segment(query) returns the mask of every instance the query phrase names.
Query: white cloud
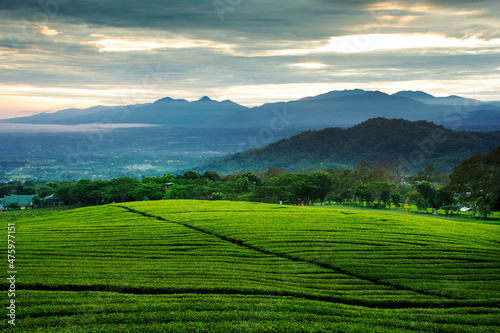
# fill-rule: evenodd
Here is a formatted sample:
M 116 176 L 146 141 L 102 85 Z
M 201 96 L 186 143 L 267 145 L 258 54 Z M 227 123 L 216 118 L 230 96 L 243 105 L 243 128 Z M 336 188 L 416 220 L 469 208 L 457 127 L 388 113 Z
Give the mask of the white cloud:
M 55 36 L 62 33 L 54 29 L 49 29 L 49 27 L 47 26 L 36 26 L 35 28 L 42 34 L 46 35 L 47 36 Z
M 320 63 L 295 63 L 297 64 L 292 64 L 291 66 L 303 68 L 308 69 L 320 69 L 326 67 L 327 67 L 327 65 Z
M 89 44 L 97 46 L 99 48 L 99 52 L 117 52 L 140 51 L 145 51 L 166 48 L 180 49 L 189 48 L 212 48 L 223 51 L 230 51 L 231 47 L 226 44 L 217 43 L 212 41 L 183 38 L 159 39 L 153 39 L 145 40 L 145 38 L 133 37 L 116 37 L 118 38 L 109 37 L 99 34 L 93 34 L 89 37 L 100 38 L 105 38 L 97 41 L 83 42 L 81 44 Z
M 478 39 L 474 36 L 467 39 L 449 38 L 437 35 L 423 34 L 413 34 L 409 35 L 399 34 L 366 34 L 364 35 L 352 35 L 337 37 L 332 37 L 327 45 L 311 49 L 299 49 L 277 50 L 271 51 L 269 55 L 305 55 L 315 53 L 357 53 L 384 50 L 411 49 L 432 48 L 467 48 L 467 49 L 479 47 L 500 47 L 500 39 L 495 39 L 487 41 Z

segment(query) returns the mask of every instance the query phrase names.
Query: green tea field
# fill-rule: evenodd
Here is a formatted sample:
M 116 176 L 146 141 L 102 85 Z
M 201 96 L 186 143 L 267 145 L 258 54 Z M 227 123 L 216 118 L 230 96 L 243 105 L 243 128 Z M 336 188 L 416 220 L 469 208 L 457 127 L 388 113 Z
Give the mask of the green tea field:
M 500 226 L 378 212 L 310 208 L 239 202 L 174 200 L 126 203 L 84 208 L 36 217 L 1 221 L 4 264 L 2 283 L 3 313 L 0 322 L 3 331 L 28 332 L 500 332 Z M 15 225 L 15 253 L 9 251 L 7 232 Z M 15 300 L 15 322 L 8 315 L 11 300 Z M 13 282 L 7 272 L 15 270 L 15 295 L 11 295 Z

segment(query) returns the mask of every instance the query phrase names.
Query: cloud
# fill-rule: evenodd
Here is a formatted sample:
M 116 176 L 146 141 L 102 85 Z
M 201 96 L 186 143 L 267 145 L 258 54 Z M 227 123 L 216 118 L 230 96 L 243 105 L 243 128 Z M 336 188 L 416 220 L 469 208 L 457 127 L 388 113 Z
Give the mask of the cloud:
M 139 37 L 119 37 L 115 38 L 109 37 L 99 34 L 93 34 L 89 37 L 102 37 L 106 38 L 96 41 L 84 42 L 81 44 L 89 44 L 97 46 L 99 48 L 99 52 L 116 52 L 139 51 L 145 51 L 166 48 L 178 49 L 189 48 L 211 48 L 219 50 L 230 50 L 230 46 L 226 44 L 222 44 L 210 41 L 184 38 L 161 39 L 157 38 L 156 39 Z
M 488 41 L 479 39 L 472 37 L 465 39 L 449 38 L 441 36 L 425 34 L 399 35 L 397 34 L 369 34 L 365 35 L 353 35 L 337 37 L 332 37 L 327 45 L 311 49 L 295 49 L 271 51 L 269 55 L 306 55 L 312 53 L 326 53 L 330 52 L 339 53 L 355 53 L 382 50 L 415 49 L 426 48 L 461 48 L 466 50 L 471 48 L 486 47 L 500 47 L 500 39 L 496 39 Z
M 327 65 L 320 63 L 298 63 L 294 64 L 291 64 L 291 66 L 293 66 L 308 69 L 318 69 L 322 68 L 327 67 Z
M 0 119 L 7 110 L 54 110 L 71 107 L 144 103 L 166 96 L 191 99 L 206 95 L 219 99 L 229 98 L 249 105 L 310 95 L 316 90 L 362 87 L 384 90 L 392 86 L 425 88 L 423 82 L 434 92 L 468 93 L 467 84 L 472 92 L 478 85 L 480 75 L 494 83 L 500 76 L 498 62 L 500 31 L 499 1 L 475 1 L 430 0 L 414 1 L 267 0 L 223 1 L 228 7 L 221 20 L 211 0 L 145 0 L 139 1 L 119 0 L 0 0 L 0 101 Z M 495 96 L 500 89 L 496 84 L 489 84 L 483 95 Z
M 40 33 L 45 35 L 48 36 L 55 36 L 59 34 L 60 34 L 60 32 L 54 29 L 49 29 L 49 27 L 47 26 L 38 26 L 36 27 L 35 27 Z

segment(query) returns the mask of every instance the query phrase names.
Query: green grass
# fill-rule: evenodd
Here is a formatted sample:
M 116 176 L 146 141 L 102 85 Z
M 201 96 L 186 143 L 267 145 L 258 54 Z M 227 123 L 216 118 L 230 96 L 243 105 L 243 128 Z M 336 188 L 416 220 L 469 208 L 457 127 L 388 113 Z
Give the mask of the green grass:
M 500 326 L 500 226 L 376 212 L 320 209 L 237 202 L 179 201 L 129 203 L 85 208 L 32 218 L 16 219 L 17 316 L 16 330 L 27 332 L 152 332 L 175 331 L 225 332 L 229 331 L 352 332 L 399 332 L 422 331 L 451 332 L 496 332 Z M 2 318 L 0 327 L 10 327 L 6 319 Z M 0 221 L 4 234 L 8 221 Z M 2 281 L 3 290 L 7 290 L 7 283 Z
M 391 213 L 404 215 L 421 216 L 432 218 L 442 219 L 454 221 L 468 222 L 472 222 L 484 224 L 491 224 L 500 225 L 499 214 L 497 211 L 490 214 L 488 219 L 481 219 L 478 212 L 474 217 L 470 212 L 458 214 L 451 214 L 445 215 L 444 210 L 439 210 L 437 215 L 432 215 L 430 208 L 427 213 L 423 212 L 419 212 L 416 206 L 411 206 L 407 215 L 404 208 L 399 208 L 397 211 L 395 207 L 379 209 L 365 206 L 361 207 L 356 205 L 351 205 L 347 204 L 343 205 L 333 203 L 331 204 L 326 204 L 322 205 L 316 204 L 312 207 L 325 209 L 348 210 L 353 210 L 369 212 L 384 213 Z
M 32 209 L 18 210 L 4 211 L 0 211 L 0 221 L 7 220 L 15 220 L 23 218 L 38 218 L 38 217 L 50 215 L 61 212 L 61 211 L 70 210 L 80 207 L 81 206 L 57 206 L 53 207 L 49 207 Z

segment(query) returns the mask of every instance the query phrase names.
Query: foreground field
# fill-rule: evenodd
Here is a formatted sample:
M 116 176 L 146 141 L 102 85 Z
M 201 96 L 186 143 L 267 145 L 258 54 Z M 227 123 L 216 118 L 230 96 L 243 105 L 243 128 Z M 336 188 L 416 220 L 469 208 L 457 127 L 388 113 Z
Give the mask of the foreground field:
M 500 326 L 500 226 L 495 226 L 371 212 L 330 210 L 235 202 L 162 201 L 131 203 L 80 209 L 32 219 L 16 220 L 17 309 L 16 331 L 35 332 L 70 332 L 255 331 L 407 332 L 412 331 L 461 332 L 497 332 Z M 7 320 L 3 319 L 0 327 L 9 328 Z

